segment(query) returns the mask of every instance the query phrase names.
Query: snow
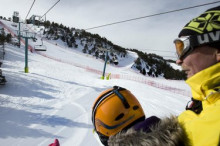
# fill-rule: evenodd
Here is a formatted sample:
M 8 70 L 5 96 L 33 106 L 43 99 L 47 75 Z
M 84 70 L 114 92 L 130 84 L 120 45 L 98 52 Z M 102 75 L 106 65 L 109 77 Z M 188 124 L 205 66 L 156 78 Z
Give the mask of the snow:
M 54 42 L 45 40 L 44 43 L 47 47 L 47 51 L 43 52 L 29 52 L 28 59 L 29 73 L 24 73 L 25 57 L 24 44 L 20 48 L 10 45 L 6 45 L 6 53 L 1 70 L 6 77 L 7 83 L 0 87 L 0 125 L 1 129 L 0 134 L 0 144 L 6 146 L 26 146 L 33 145 L 46 146 L 53 142 L 55 138 L 58 138 L 62 146 L 87 146 L 88 144 L 93 146 L 100 145 L 93 133 L 93 128 L 91 120 L 91 110 L 96 97 L 103 91 L 115 85 L 121 86 L 131 91 L 138 99 L 143 107 L 146 117 L 155 115 L 161 118 L 171 115 L 177 115 L 184 111 L 185 106 L 191 95 L 187 94 L 191 91 L 184 81 L 167 80 L 158 78 L 145 77 L 129 68 L 137 57 L 135 53 L 129 52 L 126 60 L 121 60 L 117 66 L 107 64 L 106 73 L 119 76 L 114 78 L 114 76 L 109 80 L 102 80 L 100 79 L 104 64 L 104 61 L 95 58 L 82 53 L 77 50 L 67 48 L 61 44 L 58 45 Z M 29 44 L 33 46 L 40 42 L 32 42 L 30 39 Z M 6 21 L 2 21 L 10 28 L 13 28 Z
M 180 71 L 182 70 L 181 66 L 178 65 L 174 63 L 170 63 L 171 67 L 177 70 L 181 70 Z

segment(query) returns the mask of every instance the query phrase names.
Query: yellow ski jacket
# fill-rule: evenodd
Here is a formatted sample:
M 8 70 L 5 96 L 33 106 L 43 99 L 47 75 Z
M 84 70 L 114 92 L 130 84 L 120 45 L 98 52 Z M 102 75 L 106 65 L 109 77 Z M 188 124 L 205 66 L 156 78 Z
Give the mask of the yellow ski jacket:
M 220 141 L 219 143 L 220 137 L 220 63 L 218 63 L 196 74 L 187 80 L 186 83 L 190 86 L 192 91 L 192 95 L 194 99 L 202 101 L 203 110 L 202 110 L 200 114 L 196 114 L 196 113 L 190 110 L 187 110 L 180 114 L 178 118 L 179 123 L 181 124 L 183 128 L 184 128 L 189 140 L 189 145 L 198 146 L 216 146 L 220 145 Z

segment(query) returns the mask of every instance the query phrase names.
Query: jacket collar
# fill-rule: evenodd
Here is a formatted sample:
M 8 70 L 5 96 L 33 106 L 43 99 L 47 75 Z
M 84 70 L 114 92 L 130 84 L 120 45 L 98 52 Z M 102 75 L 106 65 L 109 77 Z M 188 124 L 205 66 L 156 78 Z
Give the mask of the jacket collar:
M 193 98 L 197 100 L 204 100 L 210 95 L 216 92 L 220 89 L 220 63 L 218 63 L 205 69 L 199 72 L 190 78 L 186 80 L 186 83 L 191 87 Z

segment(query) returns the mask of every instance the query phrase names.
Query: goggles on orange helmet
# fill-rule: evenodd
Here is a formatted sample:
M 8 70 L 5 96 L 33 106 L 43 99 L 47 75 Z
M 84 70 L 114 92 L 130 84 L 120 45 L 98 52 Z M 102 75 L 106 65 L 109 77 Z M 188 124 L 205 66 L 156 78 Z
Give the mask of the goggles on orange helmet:
M 207 45 L 215 43 L 220 41 L 220 29 L 219 31 L 215 31 L 198 35 L 186 36 L 181 37 L 174 40 L 175 48 L 176 46 L 176 51 L 178 58 L 179 59 L 183 59 L 187 56 L 192 52 L 194 48 L 203 45 Z

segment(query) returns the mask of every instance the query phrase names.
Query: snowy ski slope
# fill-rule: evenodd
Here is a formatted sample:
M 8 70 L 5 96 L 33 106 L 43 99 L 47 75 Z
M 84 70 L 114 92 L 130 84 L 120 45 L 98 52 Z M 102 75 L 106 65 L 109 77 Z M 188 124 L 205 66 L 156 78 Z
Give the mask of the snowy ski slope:
M 119 63 L 119 67 L 107 64 L 106 72 L 119 75 L 121 77 L 108 80 L 102 80 L 100 79 L 104 64 L 104 62 L 82 53 L 77 50 L 67 48 L 61 44 L 57 45 L 52 41 L 43 41 L 47 48 L 47 52 L 29 52 L 28 61 L 29 73 L 24 73 L 24 66 L 25 56 L 24 45 L 19 48 L 10 45 L 6 45 L 6 54 L 3 63 L 2 69 L 7 81 L 6 85 L 0 87 L 0 125 L 1 129 L 0 134 L 0 145 L 5 146 L 26 146 L 33 145 L 46 146 L 54 141 L 54 138 L 58 138 L 62 146 L 85 146 L 90 145 L 94 146 L 99 145 L 92 132 L 93 128 L 91 120 L 91 109 L 96 97 L 103 91 L 115 85 L 121 86 L 131 91 L 138 99 L 142 105 L 147 117 L 155 115 L 161 118 L 170 115 L 177 115 L 183 111 L 187 102 L 191 98 L 185 94 L 180 94 L 183 92 L 174 92 L 178 90 L 189 92 L 189 87 L 182 81 L 176 81 L 157 78 L 145 77 L 130 69 L 133 60 L 137 57 L 135 53 L 130 52 L 126 60 Z M 10 24 L 10 22 L 2 21 L 9 28 L 13 33 L 13 28 Z M 39 42 L 34 43 L 30 40 L 32 47 Z M 162 89 L 160 86 L 167 87 Z M 147 84 L 150 82 L 155 84 Z

